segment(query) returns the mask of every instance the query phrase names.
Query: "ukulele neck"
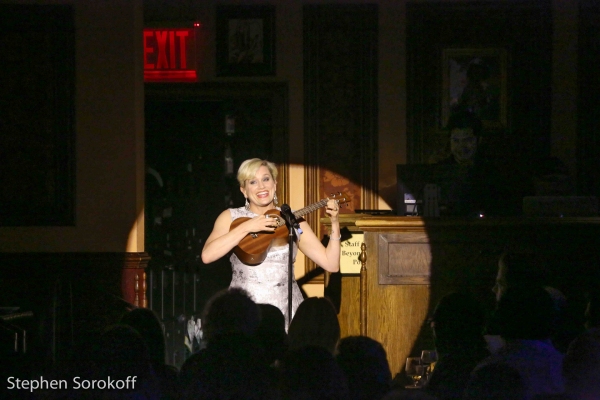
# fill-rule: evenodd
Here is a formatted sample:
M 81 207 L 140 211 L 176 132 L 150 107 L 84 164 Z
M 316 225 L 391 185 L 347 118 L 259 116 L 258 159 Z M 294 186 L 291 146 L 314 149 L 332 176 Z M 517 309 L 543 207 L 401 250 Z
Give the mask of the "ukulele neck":
M 328 200 L 329 199 L 324 199 L 312 204 L 308 206 L 294 212 L 293 213 L 296 218 L 299 218 L 316 210 L 323 207 L 327 204 Z

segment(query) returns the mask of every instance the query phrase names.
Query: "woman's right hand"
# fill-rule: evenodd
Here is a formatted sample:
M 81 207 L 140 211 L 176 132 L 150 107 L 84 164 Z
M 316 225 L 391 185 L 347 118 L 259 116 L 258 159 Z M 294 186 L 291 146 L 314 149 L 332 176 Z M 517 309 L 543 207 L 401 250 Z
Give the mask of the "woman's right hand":
M 258 215 L 258 216 L 251 218 L 240 225 L 246 233 L 269 232 L 273 232 L 277 226 L 277 221 L 275 218 L 264 215 Z
M 232 228 L 231 212 L 226 210 L 219 215 L 216 221 L 212 231 L 205 243 L 202 252 L 202 261 L 206 264 L 213 262 L 224 256 L 236 246 L 248 234 L 260 232 L 273 232 L 277 226 L 277 221 L 273 218 L 268 218 L 264 215 L 259 215 L 249 219 Z

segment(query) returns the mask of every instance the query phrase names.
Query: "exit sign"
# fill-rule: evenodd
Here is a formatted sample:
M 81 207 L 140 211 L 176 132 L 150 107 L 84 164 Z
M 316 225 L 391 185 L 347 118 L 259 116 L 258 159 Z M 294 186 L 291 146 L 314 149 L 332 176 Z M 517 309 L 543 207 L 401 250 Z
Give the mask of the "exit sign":
M 143 32 L 144 81 L 149 82 L 193 82 L 197 81 L 196 39 L 195 33 L 195 29 L 183 28 L 145 28 Z

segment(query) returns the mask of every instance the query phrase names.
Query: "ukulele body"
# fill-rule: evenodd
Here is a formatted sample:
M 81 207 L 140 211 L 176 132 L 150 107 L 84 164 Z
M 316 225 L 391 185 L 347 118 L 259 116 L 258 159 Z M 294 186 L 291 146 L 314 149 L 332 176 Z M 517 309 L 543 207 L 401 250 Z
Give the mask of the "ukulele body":
M 269 250 L 273 245 L 280 246 L 288 243 L 289 230 L 282 215 L 280 210 L 273 209 L 266 212 L 264 215 L 275 219 L 277 227 L 274 232 L 259 232 L 246 235 L 233 250 L 234 253 L 244 264 L 253 266 L 261 263 L 265 260 Z M 327 205 L 328 200 L 333 199 L 338 201 L 338 204 L 348 202 L 348 196 L 342 192 L 331 193 L 329 197 L 321 200 L 293 213 L 299 222 L 300 218 L 308 213 L 316 210 Z M 230 230 L 252 218 L 246 217 L 241 217 L 234 220 L 230 226 Z
M 261 263 L 265 260 L 269 250 L 273 245 L 277 246 L 286 244 L 289 235 L 289 231 L 282 216 L 280 211 L 276 209 L 272 209 L 265 213 L 265 215 L 275 219 L 277 226 L 274 232 L 259 232 L 246 235 L 233 250 L 236 255 L 244 264 L 251 265 L 257 265 Z M 230 230 L 238 226 L 251 218 L 247 217 L 241 217 L 234 220 L 230 226 Z

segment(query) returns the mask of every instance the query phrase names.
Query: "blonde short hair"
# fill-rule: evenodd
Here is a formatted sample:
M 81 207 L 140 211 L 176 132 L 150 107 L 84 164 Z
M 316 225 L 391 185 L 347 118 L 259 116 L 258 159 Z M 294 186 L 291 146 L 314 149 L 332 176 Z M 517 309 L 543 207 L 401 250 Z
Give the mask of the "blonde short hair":
M 237 177 L 240 187 L 244 187 L 245 183 L 248 179 L 254 178 L 256 173 L 261 166 L 266 166 L 274 180 L 277 180 L 278 173 L 277 168 L 275 164 L 269 161 L 257 158 L 254 158 L 243 161 L 238 170 Z

